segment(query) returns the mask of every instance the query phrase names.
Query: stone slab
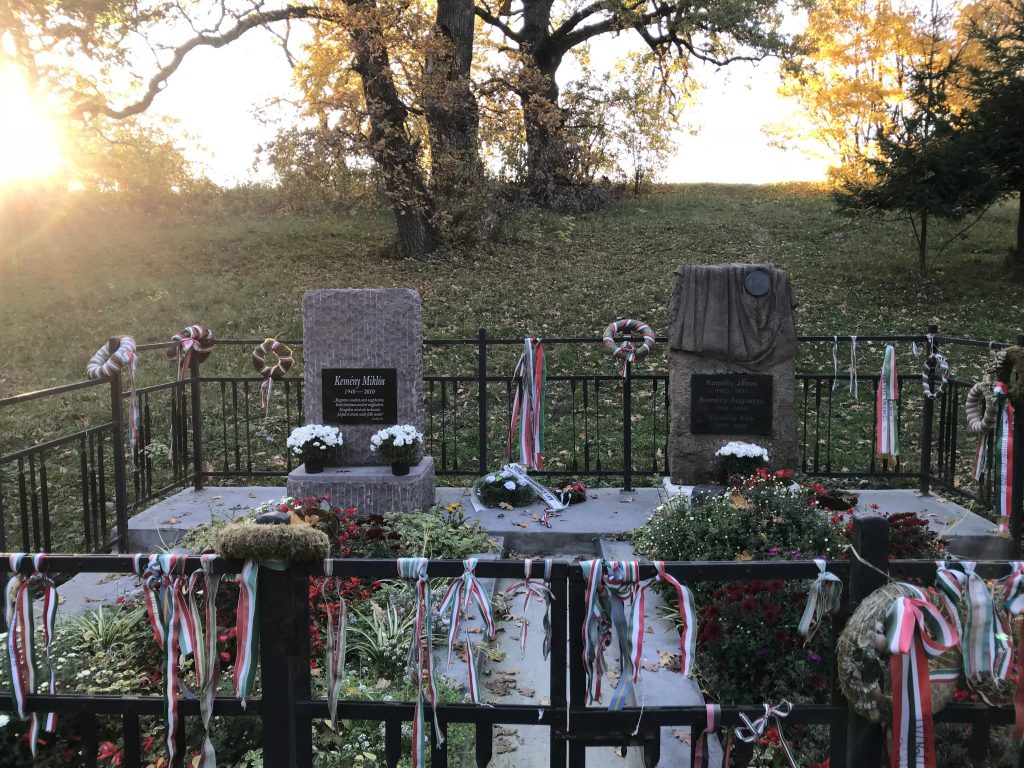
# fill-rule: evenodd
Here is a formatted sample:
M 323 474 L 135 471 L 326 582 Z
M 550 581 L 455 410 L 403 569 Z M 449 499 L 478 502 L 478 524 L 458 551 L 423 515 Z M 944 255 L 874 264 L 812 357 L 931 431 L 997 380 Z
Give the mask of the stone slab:
M 423 342 L 421 301 L 417 292 L 409 289 L 331 289 L 307 291 L 302 298 L 305 414 L 307 423 L 324 423 L 322 372 L 323 368 L 395 369 L 397 373 L 397 423 L 413 425 L 422 432 L 424 428 L 422 348 Z M 379 454 L 369 450 L 369 437 L 384 425 L 378 424 L 342 424 L 343 444 L 339 450 L 338 463 L 342 466 L 380 465 L 383 461 Z
M 389 466 L 326 467 L 322 473 L 307 474 L 303 465 L 289 473 L 287 484 L 287 495 L 299 497 L 328 495 L 333 503 L 343 508 L 353 506 L 364 514 L 382 514 L 388 512 L 408 512 L 427 510 L 435 504 L 435 482 L 434 463 L 432 457 L 426 456 L 417 465 L 410 467 L 409 475 L 399 476 L 393 475 Z

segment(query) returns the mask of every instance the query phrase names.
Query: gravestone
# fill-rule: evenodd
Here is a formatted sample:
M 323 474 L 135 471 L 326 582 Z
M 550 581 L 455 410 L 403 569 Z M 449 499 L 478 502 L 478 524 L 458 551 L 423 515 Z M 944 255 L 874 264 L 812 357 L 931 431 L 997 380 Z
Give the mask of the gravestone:
M 409 424 L 424 431 L 422 346 L 422 309 L 419 295 L 410 289 L 334 289 L 307 291 L 302 299 L 305 415 L 306 423 L 330 424 L 341 428 L 343 441 L 336 459 L 320 473 L 308 474 L 302 466 L 291 472 L 288 479 L 288 494 L 299 497 L 328 495 L 336 506 L 354 506 L 366 514 L 427 509 L 434 504 L 434 463 L 427 455 L 404 476 L 395 476 L 379 453 L 370 450 L 370 438 L 378 429 L 396 424 Z
M 720 479 L 715 452 L 728 441 L 752 442 L 767 448 L 772 467 L 794 467 L 796 462 L 795 366 L 796 334 L 794 312 L 796 301 L 787 273 L 769 265 L 730 264 L 705 266 L 681 265 L 676 271 L 670 306 L 670 383 L 671 423 L 669 445 L 669 466 L 672 483 L 686 486 Z

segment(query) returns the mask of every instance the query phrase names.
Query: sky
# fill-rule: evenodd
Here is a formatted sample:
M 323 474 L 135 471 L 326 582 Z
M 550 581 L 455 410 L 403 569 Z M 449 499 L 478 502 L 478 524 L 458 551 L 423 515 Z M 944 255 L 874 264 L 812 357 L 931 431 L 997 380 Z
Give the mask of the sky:
M 292 96 L 291 73 L 283 52 L 268 33 L 257 29 L 231 45 L 218 50 L 199 49 L 189 56 L 154 103 L 152 113 L 177 119 L 177 129 L 190 135 L 201 148 L 188 150 L 188 159 L 203 167 L 209 177 L 217 183 L 232 184 L 267 176 L 253 169 L 256 146 L 273 138 L 275 126 L 261 123 L 254 115 L 270 98 Z M 823 179 L 828 167 L 828 159 L 807 156 L 803 151 L 772 146 L 763 128 L 786 118 L 795 107 L 777 95 L 777 61 L 769 60 L 753 64 L 741 62 L 719 69 L 706 64 L 696 68 L 696 76 L 704 86 L 694 107 L 687 112 L 687 120 L 696 133 L 682 130 L 677 133 L 678 150 L 661 177 L 664 182 L 768 183 L 782 181 L 810 181 Z

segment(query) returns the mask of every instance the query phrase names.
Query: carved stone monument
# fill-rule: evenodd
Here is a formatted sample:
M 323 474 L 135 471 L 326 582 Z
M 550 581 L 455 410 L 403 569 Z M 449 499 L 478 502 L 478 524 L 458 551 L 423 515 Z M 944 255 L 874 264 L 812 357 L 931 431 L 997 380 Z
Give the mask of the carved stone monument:
M 383 427 L 408 423 L 423 432 L 422 308 L 419 295 L 410 289 L 335 289 L 309 291 L 303 295 L 305 421 L 339 426 L 344 444 L 339 448 L 337 466 L 327 466 L 322 473 L 308 474 L 302 466 L 290 473 L 287 485 L 289 495 L 301 497 L 327 495 L 340 507 L 356 506 L 361 513 L 405 512 L 432 507 L 434 500 L 434 462 L 426 455 L 404 476 L 395 476 L 379 453 L 370 451 L 370 436 Z
M 796 332 L 794 314 L 796 302 L 788 274 L 770 265 L 727 264 L 707 266 L 680 266 L 676 271 L 670 306 L 670 380 L 671 424 L 669 444 L 669 466 L 672 483 L 690 485 L 719 480 L 716 452 L 724 443 L 735 440 L 757 443 L 767 449 L 773 467 L 793 467 L 796 462 L 795 366 Z

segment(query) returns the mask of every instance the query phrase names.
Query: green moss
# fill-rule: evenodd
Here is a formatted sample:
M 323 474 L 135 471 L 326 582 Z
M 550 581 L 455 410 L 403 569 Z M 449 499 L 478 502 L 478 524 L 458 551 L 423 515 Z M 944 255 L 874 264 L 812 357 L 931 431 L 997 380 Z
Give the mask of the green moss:
M 247 523 L 238 523 L 226 526 L 216 532 L 214 546 L 218 555 L 231 559 L 266 561 L 275 560 L 294 563 L 310 562 L 327 558 L 330 550 L 328 537 L 323 532 L 308 526 L 276 525 L 259 525 Z

